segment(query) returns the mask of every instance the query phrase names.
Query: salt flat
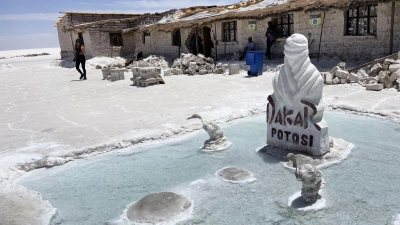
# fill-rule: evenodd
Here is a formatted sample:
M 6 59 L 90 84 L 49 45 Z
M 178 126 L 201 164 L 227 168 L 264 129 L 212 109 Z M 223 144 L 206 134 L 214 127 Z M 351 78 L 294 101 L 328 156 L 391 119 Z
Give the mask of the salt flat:
M 0 87 L 0 183 L 0 196 L 15 203 L 17 208 L 22 201 L 17 201 L 12 195 L 26 196 L 32 194 L 21 187 L 14 187 L 12 182 L 24 172 L 14 169 L 17 164 L 28 164 L 35 160 L 48 156 L 66 158 L 79 154 L 79 158 L 85 158 L 85 151 L 93 155 L 125 147 L 142 142 L 163 139 L 191 132 L 202 127 L 199 121 L 185 120 L 194 113 L 199 113 L 207 120 L 213 120 L 221 123 L 235 119 L 265 112 L 268 95 L 272 94 L 272 79 L 275 72 L 265 72 L 263 76 L 248 78 L 245 70 L 238 75 L 226 76 L 221 75 L 175 76 L 165 77 L 166 84 L 142 88 L 131 86 L 130 73 L 125 73 L 126 80 L 111 82 L 102 79 L 101 71 L 93 68 L 87 68 L 88 81 L 79 81 L 79 73 L 73 68 L 66 68 L 51 66 L 52 61 L 60 58 L 59 49 L 55 49 L 40 49 L 0 52 L 0 65 L 0 76 L 2 80 Z M 341 110 L 386 117 L 396 121 L 400 120 L 399 92 L 393 89 L 389 89 L 378 92 L 367 91 L 357 84 L 348 84 L 333 86 L 324 86 L 324 100 L 328 109 Z M 36 200 L 25 200 L 24 204 L 33 204 L 28 210 L 37 211 L 36 216 L 28 216 L 26 221 L 35 221 L 40 224 L 42 220 L 39 215 L 49 212 L 50 204 L 44 205 L 36 195 Z M 338 61 L 323 60 L 315 65 L 322 71 L 329 71 Z M 10 217 L 11 208 L 4 204 L 0 204 L 0 218 Z M 13 56 L 49 52 L 47 56 L 9 58 Z M 275 68 L 280 61 L 265 64 Z M 244 69 L 244 61 L 239 62 Z M 42 204 L 39 208 L 36 204 Z

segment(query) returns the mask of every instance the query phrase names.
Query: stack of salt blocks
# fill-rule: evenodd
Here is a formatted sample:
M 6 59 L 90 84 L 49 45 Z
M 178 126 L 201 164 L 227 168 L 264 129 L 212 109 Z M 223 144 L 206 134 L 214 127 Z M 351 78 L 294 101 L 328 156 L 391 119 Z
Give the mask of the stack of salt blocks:
M 146 86 L 151 83 L 156 84 L 160 81 L 159 79 L 159 75 L 161 71 L 162 70 L 156 67 L 133 67 L 132 70 L 133 78 L 132 76 L 131 81 L 133 81 L 133 85 L 140 86 Z

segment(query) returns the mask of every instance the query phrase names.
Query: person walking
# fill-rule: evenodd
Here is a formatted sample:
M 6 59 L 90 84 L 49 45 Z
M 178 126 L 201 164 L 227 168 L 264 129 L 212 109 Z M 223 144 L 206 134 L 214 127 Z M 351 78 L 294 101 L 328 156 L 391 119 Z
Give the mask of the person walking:
M 74 52 L 75 57 L 76 69 L 81 75 L 79 79 L 82 80 L 87 80 L 86 74 L 85 63 L 86 62 L 85 55 L 85 48 L 82 44 L 80 40 L 81 39 L 76 39 L 76 42 Z M 81 63 L 83 72 L 80 70 L 79 66 Z
M 275 34 L 275 32 L 272 21 L 269 21 L 268 23 L 268 27 L 265 35 L 267 38 L 267 47 L 265 55 L 267 56 L 268 60 L 271 60 L 271 48 L 275 40 L 274 38 Z

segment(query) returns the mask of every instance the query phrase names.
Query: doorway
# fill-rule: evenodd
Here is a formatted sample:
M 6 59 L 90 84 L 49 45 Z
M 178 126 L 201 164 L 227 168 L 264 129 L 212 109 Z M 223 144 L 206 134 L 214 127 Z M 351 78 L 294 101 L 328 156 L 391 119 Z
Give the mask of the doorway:
M 203 27 L 203 37 L 204 55 L 207 57 L 211 57 L 211 50 L 214 46 L 214 45 L 211 38 L 211 28 L 207 27 Z

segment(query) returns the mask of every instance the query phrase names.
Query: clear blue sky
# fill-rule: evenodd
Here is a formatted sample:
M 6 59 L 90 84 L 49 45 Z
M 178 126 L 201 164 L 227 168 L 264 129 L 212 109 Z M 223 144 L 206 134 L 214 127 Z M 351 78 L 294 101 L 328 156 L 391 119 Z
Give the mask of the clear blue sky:
M 181 0 L 82 0 L 45 0 L 0 0 L 0 34 L 0 50 L 9 50 L 34 48 L 59 47 L 56 29 L 54 25 L 61 15 L 59 12 L 73 11 L 78 12 L 105 12 L 132 13 L 161 12 L 176 8 L 182 8 L 199 5 L 223 5 L 236 3 L 240 0 L 201 0 L 197 1 Z

